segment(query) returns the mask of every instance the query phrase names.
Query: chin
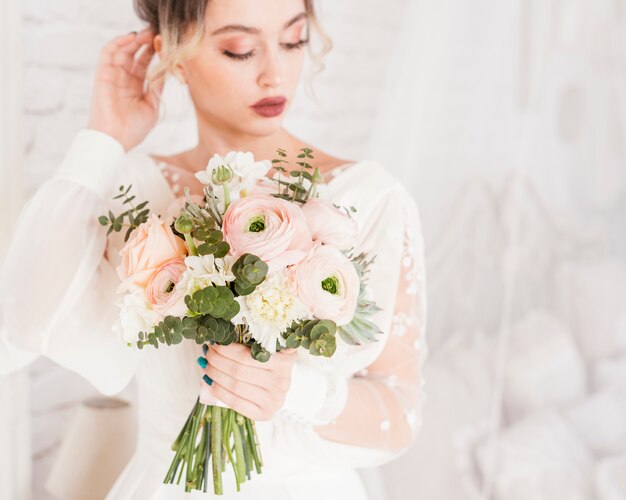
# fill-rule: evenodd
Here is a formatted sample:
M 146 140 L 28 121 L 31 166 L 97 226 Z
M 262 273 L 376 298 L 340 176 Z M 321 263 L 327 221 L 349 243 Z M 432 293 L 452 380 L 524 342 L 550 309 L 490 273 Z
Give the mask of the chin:
M 253 119 L 244 130 L 251 135 L 260 136 L 266 136 L 274 134 L 280 130 L 283 124 L 283 116 L 278 116 L 280 117 L 268 118 L 258 117 L 258 119 Z

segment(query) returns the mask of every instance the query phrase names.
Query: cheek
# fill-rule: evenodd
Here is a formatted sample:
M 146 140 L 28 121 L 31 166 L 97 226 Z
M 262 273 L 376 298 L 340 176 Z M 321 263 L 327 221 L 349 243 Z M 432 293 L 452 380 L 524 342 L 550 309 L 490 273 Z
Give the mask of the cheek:
M 302 51 L 297 51 L 287 58 L 286 65 L 285 74 L 287 79 L 291 85 L 295 86 L 300 78 L 302 71 L 304 63 L 305 57 L 304 49 L 300 50 Z
M 190 67 L 190 90 L 198 97 L 209 100 L 212 104 L 228 104 L 234 98 L 245 96 L 249 91 L 250 86 L 254 81 L 255 69 L 253 64 L 243 64 L 231 61 L 221 54 L 215 54 L 196 59 Z

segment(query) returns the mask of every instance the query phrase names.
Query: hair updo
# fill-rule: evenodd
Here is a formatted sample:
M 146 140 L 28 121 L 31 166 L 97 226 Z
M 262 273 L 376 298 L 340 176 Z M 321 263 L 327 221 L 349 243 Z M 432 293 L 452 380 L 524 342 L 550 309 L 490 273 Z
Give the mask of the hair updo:
M 162 47 L 159 56 L 159 63 L 150 68 L 147 77 L 149 83 L 165 77 L 169 74 L 176 74 L 175 69 L 178 64 L 193 56 L 205 34 L 204 18 L 207 6 L 211 0 L 134 0 L 134 9 L 139 18 L 147 23 L 154 33 L 162 35 Z M 322 49 L 317 53 L 313 53 L 309 45 L 309 50 L 315 66 L 314 74 L 320 71 L 325 67 L 321 60 L 332 48 L 332 41 L 322 29 L 316 16 L 312 0 L 304 0 L 306 13 L 310 24 L 318 33 L 322 41 Z M 195 30 L 191 38 L 184 40 L 184 36 L 190 28 Z

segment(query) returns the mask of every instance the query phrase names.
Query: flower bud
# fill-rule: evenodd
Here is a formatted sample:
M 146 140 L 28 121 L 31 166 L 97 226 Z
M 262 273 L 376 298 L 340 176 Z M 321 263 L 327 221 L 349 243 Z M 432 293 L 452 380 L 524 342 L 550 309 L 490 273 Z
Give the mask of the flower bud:
M 320 172 L 318 167 L 316 167 L 313 174 L 311 182 L 313 183 L 311 184 L 322 184 L 324 183 L 324 179 L 321 173 Z
M 216 185 L 221 185 L 226 184 L 233 179 L 234 173 L 231 167 L 225 164 L 214 169 L 212 173 L 212 182 Z
M 176 219 L 175 224 L 175 230 L 182 234 L 188 234 L 192 232 L 193 226 L 192 222 L 186 214 L 182 214 Z

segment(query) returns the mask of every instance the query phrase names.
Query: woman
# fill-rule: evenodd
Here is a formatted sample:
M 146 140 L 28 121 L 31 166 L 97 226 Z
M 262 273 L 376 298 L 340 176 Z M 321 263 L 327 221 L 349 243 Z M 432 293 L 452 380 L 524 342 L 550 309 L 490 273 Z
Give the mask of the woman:
M 161 484 L 172 457 L 170 446 L 200 391 L 204 397 L 217 397 L 236 410 L 256 420 L 265 468 L 236 493 L 232 475 L 224 474 L 224 499 L 361 499 L 368 498 L 355 468 L 383 464 L 405 452 L 417 436 L 424 397 L 422 365 L 428 353 L 424 339 L 425 315 L 425 282 L 419 216 L 414 202 L 396 178 L 379 163 L 367 160 L 347 162 L 323 153 L 287 132 L 281 124 L 299 82 L 310 26 L 318 26 L 311 0 L 135 0 L 136 11 L 149 28 L 112 39 L 100 52 L 89 125 L 79 132 L 55 175 L 40 187 L 22 212 L 0 276 L 2 313 L 0 359 L 11 360 L 13 370 L 42 354 L 87 378 L 102 394 L 116 394 L 135 378 L 138 394 L 139 437 L 136 452 L 108 494 L 107 499 L 164 499 L 206 497 L 213 493 L 185 493 L 180 485 Z M 368 278 L 373 300 L 382 308 L 372 318 L 385 334 L 376 342 L 353 347 L 339 341 L 337 352 L 330 360 L 310 357 L 307 352 L 279 353 L 266 364 L 255 363 L 243 345 L 210 347 L 206 369 L 195 364 L 202 350 L 190 341 L 163 349 L 131 350 L 111 332 L 118 313 L 115 301 L 123 233 L 107 234 L 96 218 L 110 209 L 119 213 L 122 205 L 113 198 L 118 186 L 132 184 L 138 200 L 149 200 L 152 212 L 164 214 L 186 185 L 197 195 L 202 190 L 193 173 L 204 168 L 214 153 L 248 150 L 257 158 L 273 159 L 281 147 L 293 158 L 302 146 L 311 148 L 327 183 L 323 197 L 341 206 L 355 206 L 360 235 L 354 247 L 377 256 Z M 134 151 L 157 121 L 164 76 L 173 74 L 188 86 L 197 114 L 199 143 L 194 149 L 166 158 Z M 148 76 L 148 66 L 157 51 L 161 64 Z M 205 374 L 214 381 L 209 387 L 201 377 Z M 34 279 L 23 280 L 26 269 Z

